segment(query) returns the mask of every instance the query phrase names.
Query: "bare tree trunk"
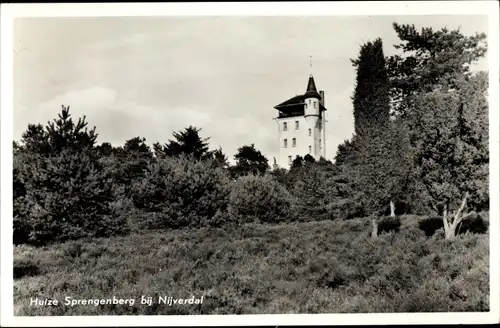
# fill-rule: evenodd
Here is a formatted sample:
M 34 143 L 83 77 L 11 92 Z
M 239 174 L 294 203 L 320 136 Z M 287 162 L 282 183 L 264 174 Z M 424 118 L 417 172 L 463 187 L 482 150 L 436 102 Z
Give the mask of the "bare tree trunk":
M 465 215 L 461 215 L 462 212 L 466 204 L 468 196 L 468 193 L 466 193 L 459 208 L 457 210 L 452 216 L 453 219 L 452 223 L 448 222 L 448 215 L 445 206 L 445 210 L 443 214 L 443 222 L 445 230 L 445 237 L 447 240 L 451 240 L 455 239 L 457 231 L 457 226 L 467 217 L 473 213 L 473 211 Z
M 447 204 L 444 205 L 443 214 L 443 223 L 445 234 L 446 239 L 448 239 L 449 225 L 448 221 L 448 217 Z
M 375 239 L 378 238 L 378 225 L 377 220 L 375 216 L 373 216 L 372 219 L 372 229 L 371 238 Z
M 393 219 L 395 216 L 395 206 L 393 201 L 391 199 L 390 204 L 390 215 Z

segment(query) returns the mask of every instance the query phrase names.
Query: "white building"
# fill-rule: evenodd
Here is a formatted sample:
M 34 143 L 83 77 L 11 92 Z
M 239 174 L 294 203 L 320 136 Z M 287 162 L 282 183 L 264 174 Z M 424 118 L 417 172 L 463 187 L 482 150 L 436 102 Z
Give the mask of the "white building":
M 306 92 L 302 95 L 295 96 L 274 107 L 278 112 L 277 119 L 280 150 L 278 159 L 275 164 L 279 167 L 288 169 L 296 156 L 304 156 L 309 154 L 317 160 L 321 157 L 326 158 L 326 145 L 325 120 L 324 91 L 317 92 L 313 76 L 310 74 Z

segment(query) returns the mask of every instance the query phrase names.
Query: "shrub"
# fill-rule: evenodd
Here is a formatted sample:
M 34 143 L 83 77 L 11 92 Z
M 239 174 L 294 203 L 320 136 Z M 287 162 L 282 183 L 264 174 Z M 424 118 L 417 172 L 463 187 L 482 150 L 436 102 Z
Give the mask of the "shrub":
M 378 226 L 378 231 L 379 233 L 386 232 L 399 232 L 401 225 L 401 220 L 399 216 L 392 217 L 388 216 L 384 217 L 379 221 Z
M 233 184 L 229 199 L 229 212 L 233 220 L 240 222 L 259 222 L 274 223 L 293 220 L 292 215 L 293 198 L 288 191 L 271 177 L 267 175 L 263 176 L 246 175 L 237 179 Z
M 474 213 L 460 223 L 457 228 L 457 234 L 462 234 L 467 232 L 474 233 L 479 233 L 483 234 L 487 232 L 489 224 L 488 219 L 477 213 Z M 424 231 L 427 236 L 432 236 L 438 230 L 443 228 L 443 221 L 442 217 L 436 216 L 432 216 L 427 218 L 420 221 L 418 225 L 420 229 Z
M 229 191 L 229 180 L 223 169 L 216 167 L 207 161 L 194 160 L 189 157 L 182 156 L 177 158 L 170 157 L 159 159 L 155 162 L 150 164 L 148 171 L 143 179 L 134 184 L 132 188 L 132 200 L 137 208 L 144 211 L 148 215 L 153 217 L 149 222 L 149 228 L 177 228 L 189 226 L 205 226 L 220 213 L 227 210 Z
M 30 259 L 18 259 L 14 258 L 13 269 L 13 275 L 14 279 L 19 279 L 26 276 L 36 276 L 40 274 L 40 269 L 37 263 L 34 261 Z
M 425 232 L 426 236 L 431 236 L 438 230 L 442 228 L 443 228 L 443 222 L 441 217 L 433 216 L 432 216 L 425 219 L 419 221 L 418 225 L 419 229 L 420 229 Z
M 334 209 L 331 205 L 332 201 L 341 201 L 341 198 L 338 198 L 338 189 L 339 185 L 334 178 L 335 172 L 330 167 L 317 164 L 306 164 L 306 165 L 294 168 L 288 173 L 292 176 L 290 189 L 297 200 L 297 209 L 299 216 L 309 221 L 314 220 L 318 221 L 328 219 L 334 219 L 338 213 Z
M 65 149 L 58 154 L 49 156 L 43 156 L 33 153 L 15 154 L 17 158 L 14 162 L 18 182 L 23 184 L 25 191 L 24 195 L 18 195 L 14 200 L 15 213 L 14 228 L 14 240 L 19 243 L 43 244 L 87 237 L 101 237 L 121 234 L 127 232 L 128 227 L 124 217 L 118 216 L 112 211 L 111 203 L 115 201 L 116 191 L 115 184 L 110 171 L 98 162 L 91 150 L 77 150 Z
M 354 199 L 350 198 L 346 198 L 333 202 L 329 204 L 328 210 L 332 217 L 343 220 L 349 220 L 357 218 L 364 217 L 365 215 L 364 210 L 362 206 L 359 202 Z
M 473 213 L 472 215 L 465 219 L 462 223 L 458 225 L 457 229 L 457 233 L 460 234 L 468 232 L 473 233 L 479 233 L 483 234 L 487 232 L 488 230 L 489 225 L 489 221 L 479 214 L 477 213 Z

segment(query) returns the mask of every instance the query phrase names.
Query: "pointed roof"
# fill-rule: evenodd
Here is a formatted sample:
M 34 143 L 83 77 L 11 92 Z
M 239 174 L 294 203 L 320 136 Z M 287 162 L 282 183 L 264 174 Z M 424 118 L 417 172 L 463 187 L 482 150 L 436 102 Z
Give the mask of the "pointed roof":
M 309 77 L 307 89 L 305 94 L 304 95 L 305 98 L 314 98 L 321 99 L 321 97 L 318 92 L 316 88 L 314 79 L 312 75 L 312 73 Z
M 303 115 L 305 99 L 310 98 L 316 98 L 321 100 L 321 95 L 318 93 L 312 73 L 309 77 L 306 93 L 301 95 L 296 95 L 274 107 L 281 112 L 291 113 L 302 112 L 301 116 Z M 327 109 L 320 103 L 319 108 L 320 106 L 320 111 L 324 111 Z

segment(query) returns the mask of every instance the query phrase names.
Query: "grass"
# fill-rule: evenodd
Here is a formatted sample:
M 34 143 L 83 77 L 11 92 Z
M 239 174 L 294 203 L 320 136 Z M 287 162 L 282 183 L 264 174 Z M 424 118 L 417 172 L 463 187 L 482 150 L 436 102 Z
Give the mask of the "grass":
M 16 315 L 113 315 L 232 314 L 411 312 L 456 311 L 489 311 L 488 234 L 462 234 L 453 242 L 445 241 L 440 233 L 428 238 L 417 226 L 417 217 L 409 216 L 404 218 L 399 232 L 382 233 L 378 241 L 368 238 L 370 227 L 368 220 L 330 221 L 268 225 L 249 224 L 226 229 L 208 228 L 151 233 L 104 239 L 81 240 L 40 248 L 16 246 L 14 252 L 14 298 Z M 181 298 L 205 296 L 202 304 L 168 306 L 155 302 L 150 306 L 139 304 L 142 295 L 154 297 L 166 295 Z M 66 306 L 61 304 L 67 296 L 78 299 L 136 298 L 134 306 L 106 304 L 97 306 L 88 305 Z M 31 297 L 55 299 L 61 303 L 56 306 L 30 306 Z

